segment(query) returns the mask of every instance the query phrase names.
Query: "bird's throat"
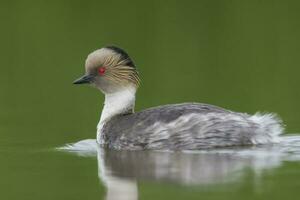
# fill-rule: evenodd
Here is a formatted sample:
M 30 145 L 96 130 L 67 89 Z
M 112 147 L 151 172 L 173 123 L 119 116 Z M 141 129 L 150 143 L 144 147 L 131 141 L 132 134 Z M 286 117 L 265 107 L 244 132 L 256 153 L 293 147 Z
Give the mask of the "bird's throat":
M 135 98 L 136 88 L 133 86 L 128 86 L 118 91 L 113 93 L 105 94 L 105 100 L 104 105 L 99 123 L 99 124 L 103 124 L 108 121 L 113 117 L 117 115 L 131 113 L 129 112 L 133 112 L 135 103 Z

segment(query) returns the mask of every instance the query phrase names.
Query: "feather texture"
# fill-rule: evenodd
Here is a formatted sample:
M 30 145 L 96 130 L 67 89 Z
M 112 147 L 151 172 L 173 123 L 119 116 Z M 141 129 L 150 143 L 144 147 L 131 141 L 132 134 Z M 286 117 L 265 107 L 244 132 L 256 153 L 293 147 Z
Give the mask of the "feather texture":
M 252 145 L 278 142 L 278 135 L 283 132 L 283 127 L 279 118 L 272 114 L 257 114 L 252 116 L 247 114 L 233 112 L 212 105 L 193 103 L 187 103 L 183 104 L 168 105 L 149 109 L 136 113 L 132 114 L 115 116 L 103 126 L 101 133 L 101 143 L 105 146 L 115 149 L 125 149 L 132 150 L 149 149 L 172 150 L 189 150 L 236 146 Z

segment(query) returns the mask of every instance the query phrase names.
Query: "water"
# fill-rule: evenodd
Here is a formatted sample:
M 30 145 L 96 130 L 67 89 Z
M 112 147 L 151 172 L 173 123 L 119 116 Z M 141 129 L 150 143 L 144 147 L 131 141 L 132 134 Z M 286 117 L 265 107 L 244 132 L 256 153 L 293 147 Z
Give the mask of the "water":
M 258 194 L 261 195 L 265 194 L 264 174 L 268 174 L 274 170 L 282 168 L 286 162 L 298 162 L 300 159 L 300 137 L 296 135 L 288 135 L 282 137 L 282 142 L 278 144 L 239 148 L 232 148 L 203 151 L 170 152 L 162 151 L 117 151 L 99 148 L 95 140 L 91 139 L 81 141 L 58 148 L 59 151 L 68 152 L 72 153 L 80 157 L 97 157 L 97 162 L 99 179 L 106 188 L 105 200 L 116 200 L 127 199 L 134 200 L 141 196 L 140 185 L 150 182 L 165 185 L 171 185 L 181 189 L 192 188 L 196 188 L 202 191 L 212 191 L 217 192 L 225 186 L 233 186 L 237 183 L 241 184 L 248 179 L 251 173 L 251 184 L 254 195 Z M 300 185 L 288 184 L 287 187 L 296 187 Z M 276 191 L 273 191 L 272 197 L 276 198 Z
M 140 199 L 272 199 L 290 199 L 299 196 L 300 163 L 298 135 L 285 138 L 286 143 L 279 146 L 257 147 L 249 149 L 230 149 L 213 152 L 186 152 L 182 153 L 160 152 L 116 152 L 82 151 L 75 153 L 55 150 L 66 144 L 94 137 L 104 97 L 94 89 L 85 86 L 75 87 L 70 83 L 82 74 L 85 57 L 91 51 L 107 44 L 116 44 L 126 49 L 133 58 L 141 75 L 142 83 L 137 95 L 136 110 L 140 110 L 153 106 L 192 101 L 214 104 L 231 110 L 250 113 L 258 111 L 276 112 L 281 116 L 286 126 L 286 133 L 300 133 L 299 56 L 300 36 L 299 16 L 300 2 L 291 0 L 284 1 L 238 0 L 226 1 L 220 0 L 154 1 L 72 1 L 64 0 L 47 2 L 30 0 L 26 1 L 0 1 L 0 36 L 0 178 L 0 199 L 23 199 L 27 200 L 44 199 L 103 199 L 109 195 L 108 186 L 117 187 L 112 191 L 122 189 L 122 196 L 130 195 L 133 200 L 137 194 Z

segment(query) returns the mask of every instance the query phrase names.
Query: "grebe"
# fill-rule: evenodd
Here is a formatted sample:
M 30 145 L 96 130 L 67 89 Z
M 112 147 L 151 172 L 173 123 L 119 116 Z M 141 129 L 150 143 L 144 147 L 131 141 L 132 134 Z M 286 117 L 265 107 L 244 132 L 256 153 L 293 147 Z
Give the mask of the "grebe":
M 142 150 L 146 149 L 159 150 L 192 150 L 260 144 L 278 142 L 279 135 L 283 132 L 283 128 L 281 120 L 277 115 L 272 113 L 264 114 L 257 113 L 253 115 L 235 112 L 211 105 L 199 103 L 188 103 L 167 105 L 151 108 L 138 112 L 134 113 L 135 99 L 135 95 L 140 81 L 138 73 L 134 63 L 127 53 L 119 47 L 113 46 L 106 46 L 89 54 L 85 63 L 85 75 L 72 83 L 79 84 L 87 83 L 95 87 L 104 93 L 105 97 L 104 105 L 100 119 L 97 128 L 97 142 L 103 147 L 121 150 Z

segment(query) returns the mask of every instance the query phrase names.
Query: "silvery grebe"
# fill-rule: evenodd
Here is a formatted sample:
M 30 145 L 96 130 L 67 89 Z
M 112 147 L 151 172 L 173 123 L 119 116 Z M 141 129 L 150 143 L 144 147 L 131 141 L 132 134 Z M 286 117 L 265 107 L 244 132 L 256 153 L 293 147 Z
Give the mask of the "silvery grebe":
M 97 127 L 97 141 L 102 147 L 106 147 L 114 149 L 135 150 L 151 149 L 156 150 L 192 150 L 213 148 L 261 144 L 276 142 L 278 141 L 278 137 L 283 131 L 282 121 L 274 114 L 258 114 L 251 115 L 231 111 L 211 105 L 199 103 L 189 103 L 166 105 L 147 109 L 136 113 L 134 112 L 135 96 L 140 81 L 139 76 L 134 63 L 127 53 L 123 50 L 115 46 L 106 46 L 89 54 L 86 60 L 85 67 L 85 75 L 73 82 L 79 84 L 88 83 L 103 92 L 105 96 L 105 100 L 104 105 L 99 123 Z

